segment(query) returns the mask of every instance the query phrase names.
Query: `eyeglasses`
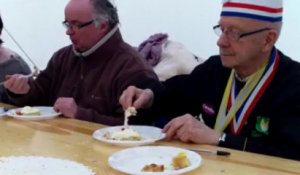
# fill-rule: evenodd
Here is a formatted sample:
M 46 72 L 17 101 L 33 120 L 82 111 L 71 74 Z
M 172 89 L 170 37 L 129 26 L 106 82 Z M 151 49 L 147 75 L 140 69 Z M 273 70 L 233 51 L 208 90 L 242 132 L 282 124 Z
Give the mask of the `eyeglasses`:
M 244 33 L 240 33 L 231 29 L 226 30 L 221 28 L 221 26 L 219 25 L 217 25 L 213 27 L 213 29 L 215 33 L 217 36 L 221 36 L 222 34 L 226 34 L 225 35 L 229 40 L 233 41 L 237 41 L 241 38 L 255 34 L 265 31 L 270 30 L 270 28 L 264 28 L 248 32 Z
M 85 27 L 93 23 L 95 21 L 93 20 L 83 23 L 77 22 L 72 22 L 64 21 L 62 22 L 63 26 L 67 29 L 71 29 L 75 30 L 73 29 L 77 30 Z

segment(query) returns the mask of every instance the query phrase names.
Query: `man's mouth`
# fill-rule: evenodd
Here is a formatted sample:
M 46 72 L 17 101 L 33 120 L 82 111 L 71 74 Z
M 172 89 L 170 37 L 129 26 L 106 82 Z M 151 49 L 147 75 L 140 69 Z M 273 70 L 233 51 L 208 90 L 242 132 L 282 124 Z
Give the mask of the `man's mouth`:
M 220 54 L 220 56 L 234 56 L 236 54 L 224 52 L 221 51 Z
M 74 44 L 76 44 L 78 42 L 74 39 L 70 38 L 71 42 Z

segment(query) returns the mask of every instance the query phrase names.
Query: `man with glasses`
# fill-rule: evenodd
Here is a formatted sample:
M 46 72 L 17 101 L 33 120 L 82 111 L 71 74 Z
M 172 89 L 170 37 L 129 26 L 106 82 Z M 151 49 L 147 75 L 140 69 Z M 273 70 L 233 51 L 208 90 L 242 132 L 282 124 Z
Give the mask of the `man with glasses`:
M 119 31 L 118 26 L 119 21 L 118 17 L 117 10 L 108 0 L 70 0 L 65 9 L 65 19 L 63 23 L 66 28 L 66 33 L 70 38 L 72 45 L 63 48 L 56 52 L 49 62 L 47 67 L 35 80 L 19 75 L 14 75 L 9 77 L 5 84 L 10 97 L 18 106 L 31 105 L 53 105 L 55 110 L 62 113 L 65 117 L 75 118 L 110 125 L 119 125 L 123 123 L 124 117 L 122 108 L 118 101 L 122 92 L 127 86 L 132 85 L 142 86 L 143 82 L 149 79 L 158 79 L 153 71 L 134 49 L 124 42 Z
M 178 139 L 184 142 L 190 142 L 215 145 L 253 152 L 300 160 L 300 68 L 300 64 L 287 57 L 274 46 L 280 34 L 282 22 L 282 0 L 224 0 L 219 24 L 212 28 L 219 37 L 217 44 L 220 49 L 220 55 L 211 57 L 207 61 L 195 68 L 191 75 L 183 75 L 174 77 L 160 84 L 158 83 L 150 89 L 142 90 L 132 86 L 123 92 L 120 101 L 124 109 L 131 105 L 137 108 L 152 108 L 152 112 L 164 116 L 174 117 L 163 129 L 169 139 Z

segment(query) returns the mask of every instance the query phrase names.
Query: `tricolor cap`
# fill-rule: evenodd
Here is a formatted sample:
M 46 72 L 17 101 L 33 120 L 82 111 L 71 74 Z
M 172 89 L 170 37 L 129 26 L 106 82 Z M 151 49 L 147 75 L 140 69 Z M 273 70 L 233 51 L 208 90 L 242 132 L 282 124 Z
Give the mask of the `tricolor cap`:
M 263 21 L 274 22 L 282 22 L 283 4 L 282 0 L 223 0 L 223 5 L 222 9 L 221 16 L 233 16 L 238 17 L 249 18 Z

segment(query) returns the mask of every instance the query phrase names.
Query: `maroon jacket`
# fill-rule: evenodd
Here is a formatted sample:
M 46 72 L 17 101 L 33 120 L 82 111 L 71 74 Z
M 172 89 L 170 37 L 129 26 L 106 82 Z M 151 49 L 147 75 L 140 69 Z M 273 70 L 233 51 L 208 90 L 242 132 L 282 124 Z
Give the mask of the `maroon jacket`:
M 85 57 L 79 57 L 74 54 L 72 46 L 68 46 L 55 53 L 49 62 L 46 69 L 40 73 L 36 80 L 30 82 L 30 92 L 22 96 L 14 96 L 13 100 L 18 106 L 31 105 L 53 105 L 58 97 L 73 97 L 78 105 L 78 110 L 76 114 L 76 118 L 89 121 L 96 122 L 108 125 L 118 125 L 122 123 L 124 118 L 122 108 L 119 103 L 119 98 L 123 90 L 130 85 L 138 85 L 149 79 L 157 79 L 156 75 L 153 71 L 134 49 L 123 41 L 119 31 L 117 31 L 112 37 L 92 54 Z

